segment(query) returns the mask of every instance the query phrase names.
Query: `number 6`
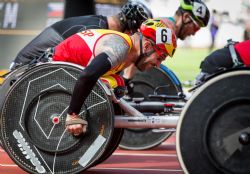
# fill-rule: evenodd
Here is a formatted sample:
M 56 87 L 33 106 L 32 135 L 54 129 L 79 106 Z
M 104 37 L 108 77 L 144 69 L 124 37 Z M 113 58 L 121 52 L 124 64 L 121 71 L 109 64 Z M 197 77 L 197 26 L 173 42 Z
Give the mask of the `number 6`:
M 168 35 L 166 34 L 168 34 L 166 29 L 162 29 L 161 32 L 161 41 L 164 43 L 166 43 L 168 39 Z

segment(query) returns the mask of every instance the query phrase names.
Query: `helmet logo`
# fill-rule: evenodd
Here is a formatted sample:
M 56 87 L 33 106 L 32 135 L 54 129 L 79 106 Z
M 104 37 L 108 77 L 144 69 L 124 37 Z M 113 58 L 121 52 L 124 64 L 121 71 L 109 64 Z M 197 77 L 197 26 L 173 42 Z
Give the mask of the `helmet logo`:
M 171 29 L 163 27 L 157 27 L 156 30 L 156 44 L 172 44 L 172 33 Z
M 193 6 L 193 10 L 192 10 L 194 15 L 199 17 L 204 18 L 206 14 L 206 8 L 203 4 L 196 2 L 194 2 Z

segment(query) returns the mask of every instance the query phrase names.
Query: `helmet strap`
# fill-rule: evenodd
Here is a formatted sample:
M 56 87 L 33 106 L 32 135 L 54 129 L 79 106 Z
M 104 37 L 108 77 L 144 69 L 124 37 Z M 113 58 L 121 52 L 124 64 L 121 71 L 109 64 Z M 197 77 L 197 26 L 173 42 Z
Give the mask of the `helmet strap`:
M 185 22 L 184 21 L 184 16 L 183 18 L 184 13 L 185 12 L 181 11 L 182 15 L 182 24 L 179 30 L 178 35 L 179 36 L 181 34 L 184 27 L 185 26 L 193 21 Z
M 139 54 L 138 58 L 135 63 L 135 65 L 141 72 L 141 70 L 138 66 L 139 62 L 145 57 L 149 56 L 150 55 L 154 52 L 154 50 L 146 52 L 147 53 L 143 53 L 143 48 L 142 41 L 143 37 L 142 33 L 139 33 L 140 37 L 140 56 Z
M 142 33 L 139 33 L 140 39 L 140 56 L 139 54 L 138 58 L 135 63 L 135 65 L 139 70 L 138 65 L 138 64 L 143 57 L 144 57 L 143 54 L 142 41 L 143 37 Z

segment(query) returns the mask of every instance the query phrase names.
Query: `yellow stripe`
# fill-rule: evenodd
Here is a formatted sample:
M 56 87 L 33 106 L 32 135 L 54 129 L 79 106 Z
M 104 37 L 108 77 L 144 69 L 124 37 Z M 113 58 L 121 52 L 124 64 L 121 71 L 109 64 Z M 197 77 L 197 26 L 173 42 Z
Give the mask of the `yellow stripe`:
M 103 79 L 109 82 L 110 87 L 113 89 L 117 87 L 118 85 L 118 84 L 115 78 L 111 76 L 102 76 L 101 79 Z
M 8 70 L 0 70 L 0 76 L 4 75 L 4 74 L 8 73 Z
M 1 86 L 4 81 L 4 78 L 0 78 L 0 84 Z
M 113 33 L 121 36 L 127 41 L 131 51 L 132 45 L 132 41 L 129 35 L 127 34 L 112 30 L 101 29 L 97 29 L 94 31 L 98 31 L 96 32 L 103 34 L 109 33 Z
M 6 30 L 0 29 L 0 35 L 23 35 L 34 36 L 38 35 L 41 31 L 42 30 Z
M 0 70 L 0 76 L 4 75 L 4 74 L 8 73 L 8 70 Z M 4 82 L 5 78 L 0 77 L 0 85 Z

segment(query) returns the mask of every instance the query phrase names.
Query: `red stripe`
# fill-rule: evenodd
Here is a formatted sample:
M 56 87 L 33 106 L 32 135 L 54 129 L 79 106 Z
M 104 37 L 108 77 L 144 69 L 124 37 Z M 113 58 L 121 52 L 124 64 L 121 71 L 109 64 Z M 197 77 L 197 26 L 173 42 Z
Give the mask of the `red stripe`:
M 55 53 L 53 57 L 53 60 L 58 61 L 62 61 L 74 63 L 83 66 L 87 66 L 88 62 L 89 62 L 92 55 L 92 52 L 85 41 L 79 36 L 76 34 L 73 35 L 62 42 L 58 45 L 57 45 L 55 49 Z
M 109 81 L 103 78 L 101 78 L 101 81 L 107 85 L 109 85 L 110 87 Z
M 111 76 L 117 81 L 117 85 L 120 86 L 125 86 L 125 84 L 123 79 L 120 75 L 114 74 L 109 75 Z

